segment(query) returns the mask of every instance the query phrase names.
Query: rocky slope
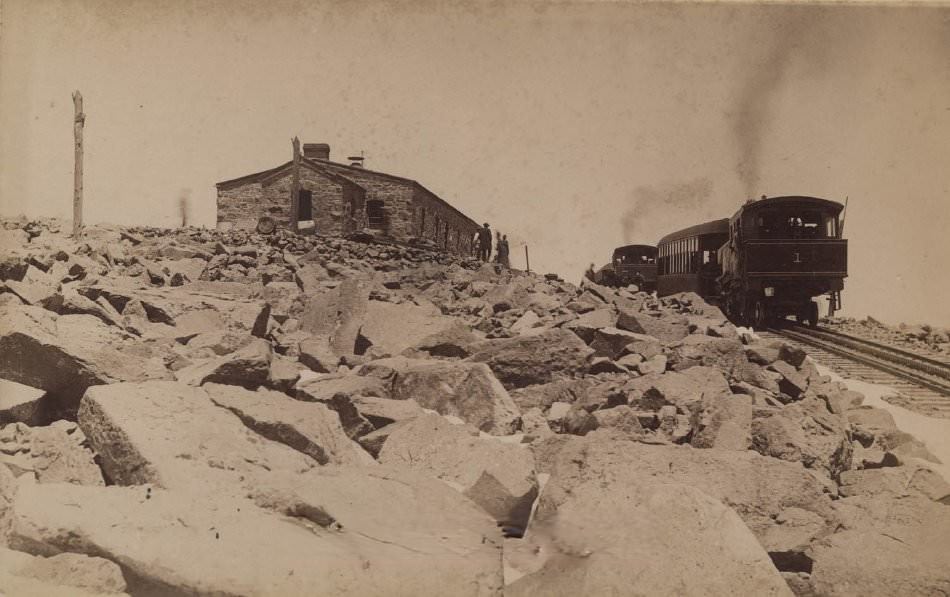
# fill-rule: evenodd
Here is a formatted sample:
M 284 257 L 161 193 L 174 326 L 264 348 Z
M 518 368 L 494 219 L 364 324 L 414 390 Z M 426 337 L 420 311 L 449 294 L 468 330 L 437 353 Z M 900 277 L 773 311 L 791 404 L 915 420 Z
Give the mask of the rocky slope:
M 822 325 L 844 333 L 891 345 L 924 354 L 932 353 L 945 357 L 950 356 L 950 329 L 931 326 L 930 324 L 912 325 L 902 323 L 897 326 L 890 326 L 871 317 L 862 319 L 835 317 L 823 320 Z
M 800 350 L 739 334 L 720 312 L 692 294 L 664 298 L 483 266 L 418 247 L 397 247 L 360 239 L 227 234 L 204 230 L 89 228 L 79 242 L 67 237 L 57 221 L 5 220 L 0 238 L 0 591 L 8 594 L 255 595 L 503 595 L 653 594 L 855 595 L 950 593 L 950 486 L 926 466 L 933 456 L 880 409 L 862 406 L 862 396 L 823 376 Z

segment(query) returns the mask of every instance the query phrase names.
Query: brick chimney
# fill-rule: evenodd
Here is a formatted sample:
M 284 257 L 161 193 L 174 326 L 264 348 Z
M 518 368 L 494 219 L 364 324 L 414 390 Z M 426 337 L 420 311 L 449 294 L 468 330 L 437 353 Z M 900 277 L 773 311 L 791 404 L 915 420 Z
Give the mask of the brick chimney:
M 305 143 L 303 146 L 303 157 L 313 159 L 329 160 L 330 152 L 330 146 L 325 143 Z

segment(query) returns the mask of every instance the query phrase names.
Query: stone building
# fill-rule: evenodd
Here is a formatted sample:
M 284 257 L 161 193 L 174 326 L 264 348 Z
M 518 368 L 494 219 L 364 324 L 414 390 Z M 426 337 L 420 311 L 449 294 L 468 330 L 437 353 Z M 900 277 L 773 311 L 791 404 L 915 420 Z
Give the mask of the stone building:
M 299 220 L 320 234 L 341 235 L 368 229 L 397 241 L 407 242 L 414 238 L 427 238 L 446 251 L 462 254 L 471 254 L 471 242 L 479 225 L 416 181 L 363 168 L 358 161 L 348 164 L 330 161 L 330 149 L 328 144 L 304 144 L 299 174 L 300 185 Z M 268 216 L 280 226 L 290 226 L 291 218 L 293 161 L 289 161 L 272 169 L 217 183 L 217 225 L 219 229 L 255 229 L 261 217 Z

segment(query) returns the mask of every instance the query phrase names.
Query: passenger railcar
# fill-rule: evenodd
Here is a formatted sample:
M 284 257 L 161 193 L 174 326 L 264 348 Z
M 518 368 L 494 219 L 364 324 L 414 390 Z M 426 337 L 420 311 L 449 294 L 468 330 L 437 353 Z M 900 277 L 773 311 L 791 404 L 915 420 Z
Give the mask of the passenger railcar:
M 651 245 L 634 244 L 616 248 L 613 253 L 611 262 L 600 269 L 596 274 L 595 282 L 608 286 L 623 287 L 632 284 L 637 285 L 641 291 L 651 292 L 656 289 L 657 277 L 657 248 Z
M 843 207 L 840 203 L 820 198 L 800 196 L 764 198 L 746 203 L 728 221 L 728 240 L 718 252 L 723 271 L 719 277 L 720 303 L 731 320 L 761 328 L 771 320 L 794 314 L 800 323 L 817 324 L 819 316 L 815 297 L 829 295 L 829 316 L 841 306 L 840 294 L 847 271 L 847 241 L 842 238 L 841 215 Z
M 714 302 L 718 294 L 717 279 L 722 273 L 718 256 L 718 249 L 725 243 L 729 236 L 729 219 L 721 219 L 690 227 L 667 235 L 658 242 L 658 262 L 657 295 L 664 296 L 680 292 L 694 292 L 705 298 Z

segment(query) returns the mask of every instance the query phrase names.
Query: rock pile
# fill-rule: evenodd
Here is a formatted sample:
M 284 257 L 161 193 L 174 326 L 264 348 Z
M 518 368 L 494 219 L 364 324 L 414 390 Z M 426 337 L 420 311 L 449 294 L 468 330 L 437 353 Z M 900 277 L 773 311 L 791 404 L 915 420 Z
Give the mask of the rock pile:
M 4 221 L 0 279 L 0 592 L 57 594 L 402 595 L 742 594 L 803 595 L 940 593 L 950 591 L 950 486 L 926 465 L 934 459 L 920 442 L 898 430 L 886 411 L 862 405 L 862 396 L 821 375 L 810 359 L 796 348 L 739 333 L 718 310 L 691 293 L 666 297 L 491 268 L 428 250 L 331 238 L 179 230 L 92 228 L 77 243 L 54 221 Z
M 916 351 L 931 352 L 944 355 L 950 355 L 950 328 L 935 327 L 928 324 L 912 325 L 902 323 L 897 326 L 889 326 L 869 316 L 863 319 L 836 317 L 823 320 L 823 325 L 835 330 L 867 339 Z

